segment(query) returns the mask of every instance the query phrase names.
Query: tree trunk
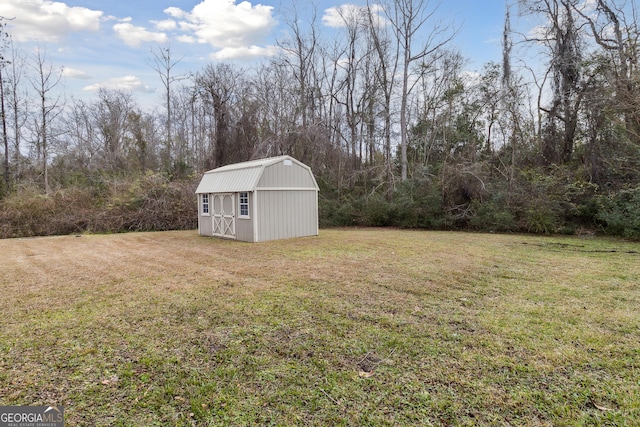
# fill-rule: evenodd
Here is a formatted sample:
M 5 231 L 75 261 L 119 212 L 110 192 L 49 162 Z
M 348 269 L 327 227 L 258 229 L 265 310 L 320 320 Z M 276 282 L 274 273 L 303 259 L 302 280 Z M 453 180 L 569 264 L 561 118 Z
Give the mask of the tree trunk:
M 2 123 L 3 140 L 4 150 L 4 173 L 5 189 L 9 189 L 10 185 L 9 156 L 9 147 L 7 131 L 6 116 L 5 103 L 4 84 L 3 73 L 2 75 L 3 64 L 0 64 L 0 111 Z

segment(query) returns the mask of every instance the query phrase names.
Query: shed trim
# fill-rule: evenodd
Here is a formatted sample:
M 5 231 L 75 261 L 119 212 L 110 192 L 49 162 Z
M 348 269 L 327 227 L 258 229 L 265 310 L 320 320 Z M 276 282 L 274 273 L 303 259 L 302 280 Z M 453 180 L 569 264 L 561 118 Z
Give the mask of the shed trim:
M 258 216 L 257 214 L 254 215 L 253 230 L 253 242 L 258 242 L 258 238 L 259 234 L 258 231 L 259 225 L 259 221 L 255 220 Z M 253 208 L 255 213 L 260 212 L 259 210 L 258 197 L 258 192 L 256 191 L 257 192 L 253 192 Z
M 318 191 L 318 189 L 310 187 L 258 187 L 254 190 L 257 191 Z

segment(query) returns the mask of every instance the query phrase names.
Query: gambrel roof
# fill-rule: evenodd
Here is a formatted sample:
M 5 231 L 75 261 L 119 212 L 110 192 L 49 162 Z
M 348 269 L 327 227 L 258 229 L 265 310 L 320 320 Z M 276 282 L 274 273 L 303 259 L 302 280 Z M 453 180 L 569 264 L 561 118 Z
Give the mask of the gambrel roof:
M 227 165 L 209 171 L 204 173 L 195 193 L 219 193 L 248 192 L 255 191 L 259 184 L 265 169 L 270 166 L 276 165 L 281 162 L 286 165 L 290 166 L 294 164 L 305 169 L 310 177 L 310 180 L 301 180 L 289 183 L 283 187 L 294 187 L 309 186 L 309 188 L 318 188 L 310 168 L 306 165 L 287 155 L 282 156 L 273 157 Z

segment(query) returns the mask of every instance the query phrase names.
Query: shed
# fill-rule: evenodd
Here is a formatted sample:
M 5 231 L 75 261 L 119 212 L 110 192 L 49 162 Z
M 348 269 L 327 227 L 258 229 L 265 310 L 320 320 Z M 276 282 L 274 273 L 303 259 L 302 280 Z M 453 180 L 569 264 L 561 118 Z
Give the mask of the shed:
M 204 174 L 196 190 L 198 201 L 198 230 L 200 235 L 227 238 L 250 242 L 257 242 L 287 238 L 318 235 L 318 187 L 310 167 L 287 155 L 232 164 L 214 169 Z

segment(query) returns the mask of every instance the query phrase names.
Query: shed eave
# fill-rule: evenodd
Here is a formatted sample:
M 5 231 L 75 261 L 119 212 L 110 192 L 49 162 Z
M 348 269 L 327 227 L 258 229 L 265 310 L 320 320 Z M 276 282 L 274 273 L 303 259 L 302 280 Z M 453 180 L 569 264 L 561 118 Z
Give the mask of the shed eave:
M 250 192 L 254 191 L 262 174 L 263 167 L 248 168 L 217 170 L 209 171 L 204 174 L 195 192 L 196 194 L 209 193 L 223 193 Z

